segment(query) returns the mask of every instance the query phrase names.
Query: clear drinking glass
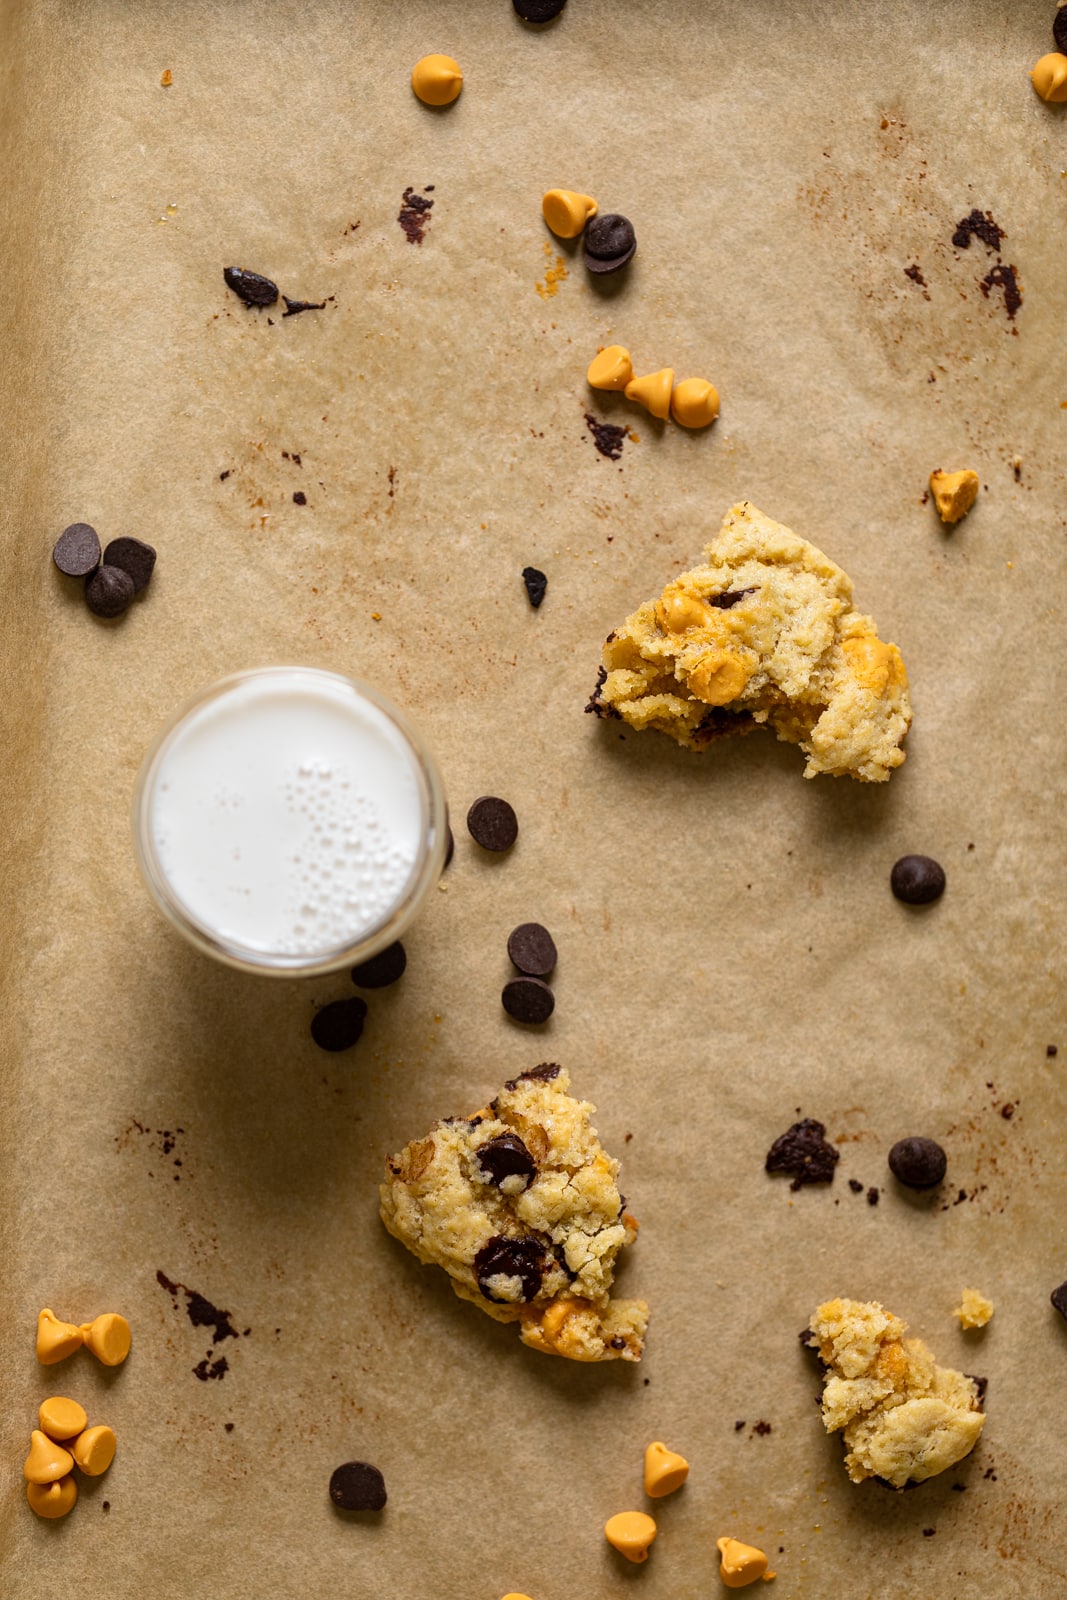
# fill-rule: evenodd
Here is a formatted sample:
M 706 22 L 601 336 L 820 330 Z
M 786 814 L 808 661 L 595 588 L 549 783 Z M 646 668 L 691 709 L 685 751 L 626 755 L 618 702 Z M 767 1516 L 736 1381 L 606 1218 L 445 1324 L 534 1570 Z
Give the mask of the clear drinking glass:
M 400 936 L 441 874 L 448 830 L 443 786 L 432 754 L 406 717 L 379 691 L 350 677 L 303 666 L 263 667 L 226 677 L 193 696 L 165 726 L 144 758 L 134 793 L 133 824 L 137 859 L 152 897 L 176 927 L 200 950 L 244 971 L 293 976 L 328 972 L 366 960 Z

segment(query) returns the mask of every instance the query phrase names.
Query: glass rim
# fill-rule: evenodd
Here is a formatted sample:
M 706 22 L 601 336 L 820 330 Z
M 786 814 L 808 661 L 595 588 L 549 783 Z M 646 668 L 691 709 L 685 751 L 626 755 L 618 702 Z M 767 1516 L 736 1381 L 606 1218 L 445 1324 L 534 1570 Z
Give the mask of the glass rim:
M 365 961 L 395 941 L 409 925 L 443 868 L 447 835 L 447 809 L 442 779 L 434 758 L 418 729 L 389 697 L 361 679 L 329 669 L 294 663 L 281 663 L 249 668 L 225 675 L 185 698 L 161 727 L 143 756 L 134 786 L 131 815 L 135 853 L 141 875 L 157 907 L 194 947 L 233 968 L 260 975 L 299 977 L 323 974 Z M 177 895 L 156 853 L 150 829 L 151 801 L 159 768 L 178 731 L 199 708 L 250 681 L 295 674 L 308 679 L 328 679 L 370 702 L 400 732 L 410 750 L 417 777 L 423 825 L 418 855 L 401 898 L 385 918 L 355 938 L 309 955 L 254 950 L 203 925 Z

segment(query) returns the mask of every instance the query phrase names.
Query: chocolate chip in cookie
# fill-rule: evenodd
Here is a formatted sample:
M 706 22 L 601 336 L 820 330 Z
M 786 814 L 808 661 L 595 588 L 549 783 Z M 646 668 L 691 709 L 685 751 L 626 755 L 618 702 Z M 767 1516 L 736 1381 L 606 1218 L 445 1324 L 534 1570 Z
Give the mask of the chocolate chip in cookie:
M 478 1147 L 476 1154 L 478 1165 L 489 1182 L 509 1194 L 520 1194 L 531 1184 L 536 1174 L 536 1163 L 525 1143 L 516 1133 L 507 1133 L 494 1137 Z
M 543 1247 L 532 1238 L 514 1239 L 499 1235 L 490 1239 L 475 1256 L 473 1265 L 476 1278 L 485 1297 L 497 1303 L 529 1302 L 535 1298 L 541 1287 L 546 1256 Z M 517 1281 L 520 1293 L 506 1292 L 507 1280 Z
M 792 1176 L 791 1190 L 797 1190 L 804 1185 L 832 1182 L 840 1152 L 825 1139 L 825 1126 L 815 1119 L 804 1119 L 794 1124 L 774 1142 L 766 1158 L 765 1169 L 768 1173 L 785 1173 Z

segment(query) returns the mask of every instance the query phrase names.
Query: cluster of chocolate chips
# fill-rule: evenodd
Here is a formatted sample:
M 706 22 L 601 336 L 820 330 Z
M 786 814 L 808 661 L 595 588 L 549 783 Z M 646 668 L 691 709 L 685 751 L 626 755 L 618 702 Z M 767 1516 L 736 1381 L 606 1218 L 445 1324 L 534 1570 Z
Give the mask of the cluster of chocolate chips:
M 546 981 L 554 969 L 557 961 L 557 948 L 549 931 L 540 924 L 532 922 L 516 926 L 507 940 L 508 956 L 520 976 L 505 983 L 501 997 L 503 1008 L 515 1021 L 536 1025 L 546 1022 L 554 1010 L 555 1002 L 553 991 Z
M 311 1022 L 312 1039 L 322 1049 L 334 1054 L 354 1047 L 361 1036 L 368 1008 L 361 996 L 332 1002 L 320 1008 Z M 352 983 L 358 987 L 372 990 L 386 987 L 398 981 L 406 969 L 407 957 L 403 944 L 397 941 L 351 970 Z
M 124 613 L 135 596 L 147 589 L 157 560 L 154 548 L 141 540 L 127 536 L 113 539 L 102 552 L 99 538 L 94 528 L 86 523 L 75 523 L 66 528 L 54 545 L 53 560 L 58 570 L 66 576 L 84 579 L 84 597 L 89 610 L 96 616 L 111 619 Z

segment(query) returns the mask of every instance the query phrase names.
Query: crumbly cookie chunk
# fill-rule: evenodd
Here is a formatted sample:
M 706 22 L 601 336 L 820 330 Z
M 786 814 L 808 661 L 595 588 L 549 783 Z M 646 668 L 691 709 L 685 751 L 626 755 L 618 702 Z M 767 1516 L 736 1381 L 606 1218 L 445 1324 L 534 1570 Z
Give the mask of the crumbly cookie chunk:
M 866 1303 L 837 1298 L 818 1306 L 809 1325 L 824 1373 L 822 1413 L 827 1432 L 842 1431 L 847 1451 L 844 1463 L 854 1483 L 874 1476 L 895 1487 L 925 1480 L 958 1462 L 974 1448 L 985 1421 L 976 1382 L 962 1373 L 938 1366 L 927 1346 L 919 1339 L 903 1339 L 907 1325 L 876 1302 Z
M 783 740 L 799 744 L 807 757 L 806 778 L 822 773 L 881 783 L 906 759 L 901 746 L 912 719 L 907 676 L 898 647 L 879 640 L 874 620 L 853 610 L 851 580 L 820 551 L 746 502 L 728 512 L 716 540 L 705 549 L 706 562 L 668 583 L 659 599 L 645 603 L 607 638 L 597 686 L 586 709 L 602 717 L 620 717 L 636 729 L 657 727 L 691 749 L 702 750 L 718 736 L 766 724 Z
M 450 1274 L 454 1291 L 500 1321 L 518 1321 L 522 1340 L 535 1349 L 580 1361 L 640 1360 L 648 1318 L 645 1302 L 610 1299 L 618 1251 L 635 1239 L 638 1228 L 617 1188 L 618 1162 L 606 1155 L 588 1118 L 596 1107 L 569 1096 L 569 1074 L 557 1064 L 544 1064 L 507 1083 L 494 1102 L 468 1117 L 446 1119 L 387 1161 L 387 1178 L 381 1189 L 381 1217 L 387 1229 L 425 1263 L 438 1264 Z
M 978 1290 L 971 1288 L 963 1288 L 961 1296 L 961 1302 L 953 1314 L 958 1320 L 962 1330 L 982 1329 L 991 1319 L 995 1311 L 994 1303 Z

